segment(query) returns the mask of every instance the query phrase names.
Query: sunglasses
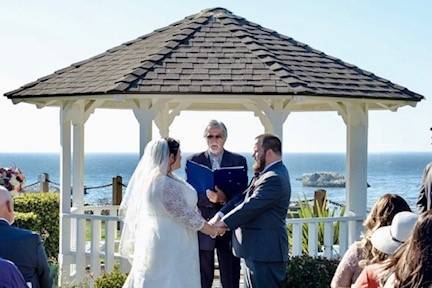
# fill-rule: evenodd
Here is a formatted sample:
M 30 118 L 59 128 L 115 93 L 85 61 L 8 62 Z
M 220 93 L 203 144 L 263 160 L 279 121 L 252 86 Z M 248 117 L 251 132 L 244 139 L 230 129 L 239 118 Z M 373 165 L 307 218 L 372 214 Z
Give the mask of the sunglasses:
M 207 135 L 206 138 L 209 139 L 216 138 L 214 139 L 219 139 L 223 138 L 222 135 L 218 134 L 216 135 Z

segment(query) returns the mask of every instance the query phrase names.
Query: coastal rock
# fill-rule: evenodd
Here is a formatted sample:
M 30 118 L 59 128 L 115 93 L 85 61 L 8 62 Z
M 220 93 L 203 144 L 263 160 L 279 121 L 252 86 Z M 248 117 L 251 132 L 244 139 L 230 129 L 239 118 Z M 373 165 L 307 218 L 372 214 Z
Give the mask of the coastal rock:
M 297 180 L 302 181 L 303 186 L 310 187 L 341 187 L 341 188 L 345 187 L 345 179 L 344 175 L 341 174 L 336 172 L 315 172 L 317 173 L 313 173 L 303 174 L 301 178 L 297 178 Z M 367 187 L 370 187 L 369 183 Z

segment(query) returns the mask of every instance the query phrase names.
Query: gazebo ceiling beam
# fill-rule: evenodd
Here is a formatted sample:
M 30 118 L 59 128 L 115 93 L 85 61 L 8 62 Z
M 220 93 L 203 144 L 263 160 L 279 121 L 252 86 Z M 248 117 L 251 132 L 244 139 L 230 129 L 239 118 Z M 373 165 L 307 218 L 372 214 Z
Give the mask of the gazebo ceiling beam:
M 409 105 L 415 108 L 417 101 L 377 99 L 358 99 L 342 97 L 328 97 L 297 95 L 288 95 L 284 96 L 278 95 L 256 95 L 246 94 L 240 95 L 220 94 L 182 94 L 180 98 L 174 98 L 180 95 L 160 94 L 116 94 L 114 95 L 92 95 L 82 96 L 84 99 L 73 96 L 66 96 L 58 97 L 54 100 L 52 97 L 38 98 L 27 98 L 25 102 L 35 104 L 38 108 L 62 106 L 65 103 L 74 103 L 78 101 L 85 101 L 86 107 L 87 114 L 86 119 L 93 112 L 95 108 L 106 109 L 136 109 L 138 101 L 146 101 L 152 105 L 160 105 L 157 107 L 161 107 L 162 103 L 167 103 L 169 109 L 177 109 L 178 103 L 190 103 L 179 110 L 200 111 L 255 111 L 248 108 L 244 105 L 245 101 L 257 101 L 261 104 L 263 100 L 270 106 L 276 103 L 281 103 L 282 107 L 293 112 L 326 111 L 338 111 L 340 114 L 340 108 L 337 103 L 367 104 L 368 110 L 382 110 L 397 111 L 398 108 Z
M 175 98 L 196 100 L 211 99 L 209 100 L 221 99 L 225 100 L 230 99 L 234 99 L 238 101 L 244 101 L 245 98 L 250 99 L 284 99 L 291 98 L 293 99 L 292 103 L 325 102 L 329 102 L 346 101 L 366 103 L 381 103 L 385 104 L 390 103 L 415 106 L 418 101 L 399 99 L 394 99 L 376 98 L 378 99 L 366 98 L 341 97 L 333 96 L 333 97 L 321 95 L 291 95 L 269 94 L 210 94 L 208 93 L 204 94 L 106 94 L 57 96 L 32 97 L 12 98 L 14 105 L 21 102 L 33 104 L 41 104 L 55 100 L 59 105 L 65 101 L 88 100 L 106 100 L 122 102 L 134 99 L 171 99 Z
M 37 103 L 35 103 L 36 107 L 39 109 L 41 109 L 48 106 L 61 106 L 61 102 L 60 104 L 57 100 L 49 100 L 51 101 L 46 101 L 45 103 L 45 101 Z
M 287 109 L 291 98 L 287 99 L 270 99 L 272 100 L 257 99 L 249 100 L 249 103 L 245 103 L 245 107 L 250 110 L 254 112 L 261 122 L 265 129 L 265 133 L 272 133 L 278 135 L 282 140 L 283 136 L 283 125 L 286 119 L 291 111 Z
M 195 102 L 189 101 L 191 104 L 183 110 L 194 111 L 249 111 L 243 104 L 244 101 L 238 101 L 230 99 L 226 99 L 226 101 L 219 101 L 217 102 L 206 99 L 199 102 Z M 331 102 L 326 103 L 322 102 L 298 103 L 291 101 L 288 108 L 294 112 L 331 111 L 335 111 L 334 106 L 329 105 Z M 130 101 L 121 102 L 111 101 L 106 100 L 98 109 L 109 109 L 122 110 L 135 109 L 137 106 Z M 371 103 L 367 105 L 369 110 L 388 110 L 393 111 L 400 107 L 409 105 L 410 103 L 399 104 L 389 105 L 391 104 L 383 105 L 385 104 L 380 105 Z M 175 108 L 177 102 L 169 102 L 170 108 Z M 188 101 L 181 99 L 181 103 Z M 134 101 L 139 101 L 135 99 Z
M 94 113 L 95 109 L 102 106 L 105 100 L 79 100 L 77 101 L 68 101 L 64 102 L 63 109 L 64 110 L 62 116 L 65 120 L 72 121 L 72 123 L 85 123 L 88 119 L 92 113 Z
M 168 102 L 158 106 L 157 111 L 158 111 L 154 120 L 156 125 L 157 126 L 162 137 L 169 137 L 169 129 L 176 116 L 180 115 L 181 111 L 186 109 L 190 104 L 190 103 L 182 101 L 183 102 L 178 102 L 170 106 Z

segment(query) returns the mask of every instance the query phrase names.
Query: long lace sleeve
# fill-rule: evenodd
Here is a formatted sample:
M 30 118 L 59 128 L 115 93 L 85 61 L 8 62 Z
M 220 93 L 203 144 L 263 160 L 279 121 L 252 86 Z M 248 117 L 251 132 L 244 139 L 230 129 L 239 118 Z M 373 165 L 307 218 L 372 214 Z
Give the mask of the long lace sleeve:
M 181 192 L 179 187 L 170 181 L 168 181 L 162 189 L 162 198 L 161 200 L 162 204 L 168 213 L 175 219 L 183 224 L 190 229 L 199 231 L 203 227 L 205 223 L 205 219 L 195 210 L 191 209 L 187 204 Z
M 362 270 L 359 266 L 359 262 L 362 258 L 362 251 L 359 246 L 358 242 L 354 242 L 349 248 L 344 255 L 341 260 L 337 268 L 331 283 L 331 288 L 349 288 L 356 281 Z

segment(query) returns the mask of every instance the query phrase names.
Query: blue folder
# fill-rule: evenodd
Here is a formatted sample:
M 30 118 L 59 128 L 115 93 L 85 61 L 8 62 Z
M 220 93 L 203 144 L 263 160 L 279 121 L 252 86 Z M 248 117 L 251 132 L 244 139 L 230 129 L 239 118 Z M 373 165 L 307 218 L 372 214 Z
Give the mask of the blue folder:
M 215 186 L 221 189 L 226 195 L 229 200 L 236 194 L 243 192 L 247 185 L 247 172 L 244 166 L 224 167 L 214 170 L 212 170 L 204 165 L 188 160 L 186 164 L 187 182 L 193 186 L 197 192 L 199 197 L 205 196 L 207 188 L 215 191 Z

